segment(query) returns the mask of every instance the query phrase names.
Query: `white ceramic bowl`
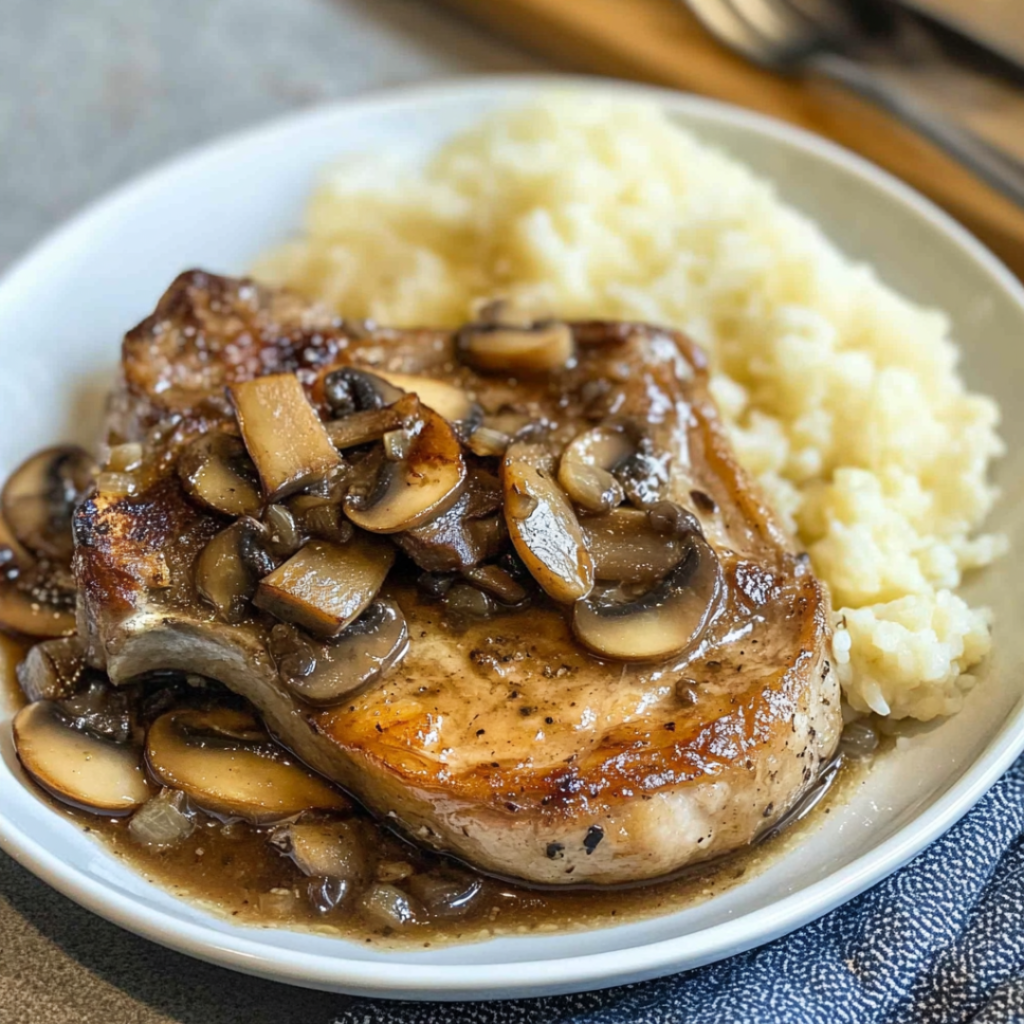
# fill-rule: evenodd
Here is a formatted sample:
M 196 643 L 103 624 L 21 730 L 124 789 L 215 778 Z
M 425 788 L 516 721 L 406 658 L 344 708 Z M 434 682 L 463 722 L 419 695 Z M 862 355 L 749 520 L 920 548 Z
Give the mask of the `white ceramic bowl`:
M 995 652 L 963 714 L 917 734 L 897 757 L 885 758 L 852 799 L 795 849 L 758 877 L 702 905 L 651 921 L 563 936 L 529 937 L 412 953 L 378 953 L 343 941 L 282 930 L 243 928 L 215 918 L 143 881 L 23 787 L 7 723 L 10 709 L 0 709 L 0 845 L 44 880 L 88 908 L 156 942 L 241 971 L 312 987 L 395 998 L 456 999 L 522 996 L 571 991 L 645 979 L 713 961 L 782 935 L 849 899 L 903 864 L 958 819 L 1008 767 L 1024 745 L 1024 640 L 1015 622 L 1024 608 L 1023 579 L 1009 558 L 972 583 L 970 597 L 992 604 L 997 614 Z M 99 402 L 114 373 L 121 334 L 146 314 L 175 274 L 191 265 L 227 273 L 242 272 L 259 250 L 297 230 L 304 201 L 320 169 L 342 153 L 380 149 L 429 150 L 497 105 L 516 103 L 555 83 L 549 78 L 469 79 L 315 110 L 213 145 L 134 182 L 80 215 L 20 262 L 0 284 L 0 476 L 36 447 L 65 438 L 91 442 L 99 421 Z M 783 197 L 818 221 L 848 254 L 873 261 L 885 280 L 917 300 L 944 308 L 954 320 L 968 382 L 1002 401 L 1009 454 L 998 467 L 1005 494 L 992 524 L 1021 543 L 1024 519 L 1014 513 L 1024 495 L 1024 408 L 1018 398 L 1020 344 L 1024 338 L 1024 290 L 975 239 L 921 197 L 859 158 L 804 132 L 723 105 L 659 89 L 572 79 L 582 89 L 650 98 L 704 139 L 717 144 L 776 182 Z

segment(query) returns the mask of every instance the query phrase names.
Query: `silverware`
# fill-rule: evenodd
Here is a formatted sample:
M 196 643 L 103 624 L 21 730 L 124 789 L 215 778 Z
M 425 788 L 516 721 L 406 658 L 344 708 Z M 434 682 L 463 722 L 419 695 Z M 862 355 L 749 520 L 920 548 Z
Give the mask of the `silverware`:
M 1018 0 L 928 0 L 890 0 L 899 6 L 913 10 L 932 24 L 939 25 L 985 49 L 999 55 L 1001 59 L 1024 71 L 1024 5 Z
M 1005 86 L 998 86 L 976 72 L 955 66 L 934 40 L 909 15 L 892 19 L 878 29 L 835 0 L 684 0 L 696 16 L 719 41 L 752 62 L 781 74 L 817 74 L 839 83 L 897 116 L 1019 205 L 1024 206 L 1024 164 L 960 125 L 934 106 L 934 95 L 952 74 L 964 75 L 976 90 L 980 84 L 1001 89 L 1008 102 L 1019 103 L 1024 115 L 1024 100 Z

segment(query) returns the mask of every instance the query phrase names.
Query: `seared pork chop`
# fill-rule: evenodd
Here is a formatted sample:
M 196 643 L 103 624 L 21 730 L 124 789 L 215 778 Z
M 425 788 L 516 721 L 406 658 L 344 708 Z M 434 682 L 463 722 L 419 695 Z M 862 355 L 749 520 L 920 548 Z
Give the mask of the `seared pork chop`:
M 790 544 L 733 456 L 709 394 L 700 350 L 674 332 L 643 325 L 593 322 L 569 325 L 574 356 L 548 373 L 512 379 L 474 361 L 465 331 L 391 330 L 346 322 L 320 308 L 253 284 L 191 271 L 175 281 L 152 315 L 124 339 L 122 383 L 111 400 L 110 442 L 142 442 L 145 466 L 132 493 L 102 487 L 78 509 L 75 524 L 80 633 L 88 640 L 90 662 L 120 684 L 154 670 L 182 670 L 215 678 L 249 699 L 284 745 L 414 839 L 498 874 L 545 884 L 616 883 L 654 878 L 747 844 L 779 820 L 810 786 L 835 749 L 841 726 L 837 681 L 829 666 L 828 595 Z M 329 372 L 348 366 L 454 384 L 483 410 L 491 444 L 499 427 L 516 435 L 523 466 L 561 451 L 583 431 L 610 424 L 635 445 L 629 472 L 619 474 L 629 504 L 621 521 L 671 513 L 671 502 L 692 514 L 684 572 L 642 585 L 634 578 L 613 604 L 579 598 L 597 579 L 629 576 L 606 551 L 617 535 L 599 513 L 577 517 L 592 563 L 565 570 L 579 591 L 566 596 L 543 578 L 524 608 L 490 601 L 490 617 L 465 619 L 414 585 L 405 555 L 378 595 L 402 609 L 408 629 L 408 653 L 384 675 L 325 707 L 298 697 L 274 617 L 251 606 L 217 610 L 196 586 L 198 556 L 230 521 L 188 495 L 176 468 L 184 448 L 206 431 L 239 432 L 224 389 L 270 373 L 295 373 L 321 416 L 330 417 Z M 509 550 L 508 532 L 493 511 L 502 483 L 531 516 L 537 499 L 517 490 L 510 447 L 499 481 L 493 460 L 464 453 L 469 475 L 432 519 L 390 536 L 424 567 L 472 574 Z M 688 612 L 672 601 L 703 601 L 689 643 L 666 659 L 643 660 Z M 636 554 L 623 536 L 622 560 Z M 720 568 L 701 578 L 709 559 Z M 537 487 L 551 481 L 542 466 Z

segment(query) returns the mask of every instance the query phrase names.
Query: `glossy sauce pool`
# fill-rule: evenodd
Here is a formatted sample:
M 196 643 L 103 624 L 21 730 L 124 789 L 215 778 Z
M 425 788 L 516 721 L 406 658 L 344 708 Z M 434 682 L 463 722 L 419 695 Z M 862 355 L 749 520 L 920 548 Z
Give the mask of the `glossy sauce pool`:
M 458 914 L 430 913 L 423 922 L 397 926 L 366 913 L 353 898 L 325 913 L 317 912 L 309 895 L 312 882 L 268 841 L 271 830 L 197 814 L 194 833 L 171 849 L 153 850 L 136 842 L 123 819 L 110 819 L 68 808 L 36 788 L 37 794 L 149 881 L 216 914 L 250 926 L 284 927 L 313 931 L 384 948 L 423 948 L 485 940 L 493 937 L 593 929 L 674 912 L 707 900 L 762 872 L 818 826 L 833 808 L 844 803 L 870 770 L 870 759 L 846 762 L 828 775 L 814 806 L 771 837 L 712 863 L 692 868 L 674 878 L 635 886 L 565 891 L 538 890 L 483 876 L 466 867 L 420 850 L 367 819 L 378 879 L 401 887 L 410 885 L 405 872 L 463 887 L 474 894 Z M 0 679 L 2 703 L 13 712 L 24 702 L 13 671 L 25 647 L 0 635 Z

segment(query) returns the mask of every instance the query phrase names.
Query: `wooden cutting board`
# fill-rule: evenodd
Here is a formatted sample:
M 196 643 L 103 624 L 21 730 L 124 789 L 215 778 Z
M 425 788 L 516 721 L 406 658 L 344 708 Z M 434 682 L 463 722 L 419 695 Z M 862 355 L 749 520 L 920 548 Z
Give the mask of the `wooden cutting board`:
M 721 99 L 788 121 L 828 137 L 870 159 L 925 193 L 970 229 L 1024 279 L 1024 211 L 987 187 L 953 160 L 894 119 L 837 86 L 818 79 L 786 79 L 750 65 L 714 42 L 679 0 L 439 0 L 446 5 L 544 55 L 567 69 L 652 82 Z M 1008 124 L 1006 130 L 1024 133 L 1024 125 Z

